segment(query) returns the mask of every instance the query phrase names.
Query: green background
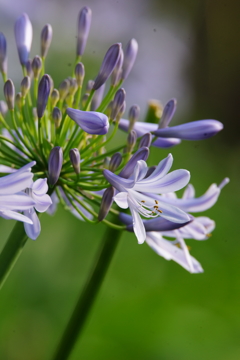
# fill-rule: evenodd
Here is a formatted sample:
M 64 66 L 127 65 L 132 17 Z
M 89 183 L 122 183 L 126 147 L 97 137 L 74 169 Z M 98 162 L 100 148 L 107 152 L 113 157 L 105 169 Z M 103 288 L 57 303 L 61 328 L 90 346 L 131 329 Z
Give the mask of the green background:
M 236 101 L 238 94 L 236 84 L 239 78 L 239 71 L 236 64 L 235 23 L 237 4 L 229 11 L 224 2 L 204 1 L 204 7 L 190 5 L 187 1 L 182 1 L 181 8 L 192 22 L 194 33 L 199 40 L 191 50 L 192 54 L 189 72 L 185 74 L 187 80 L 191 79 L 194 102 L 190 113 L 180 119 L 176 113 L 175 118 L 178 123 L 210 116 L 224 122 L 225 130 L 213 138 L 200 142 L 184 142 L 171 150 L 174 158 L 174 169 L 185 168 L 191 172 L 191 181 L 194 185 L 198 196 L 204 193 L 212 182 L 220 183 L 227 175 L 232 181 L 223 189 L 217 204 L 205 214 L 216 221 L 217 226 L 208 242 L 188 241 L 192 255 L 198 259 L 206 272 L 202 274 L 190 274 L 178 265 L 157 256 L 146 244 L 139 246 L 133 234 L 124 233 L 100 292 L 83 332 L 72 353 L 71 360 L 87 359 L 192 360 L 238 360 L 240 356 L 240 313 L 239 309 L 240 277 L 239 256 L 240 252 L 239 231 L 239 206 L 240 202 L 239 181 L 239 112 Z M 0 293 L 0 360 L 39 360 L 50 359 L 90 270 L 105 229 L 104 225 L 91 226 L 80 221 L 60 207 L 54 217 L 45 214 L 41 217 L 42 231 L 37 241 L 29 241 Z M 48 70 L 58 84 L 65 75 L 58 72 L 54 58 L 64 63 L 70 54 L 55 53 L 53 49 L 47 63 Z M 171 0 L 171 7 L 159 6 L 165 2 L 152 2 L 150 9 L 156 18 L 174 15 L 179 11 L 178 4 Z M 4 244 L 15 222 L 0 219 L 1 238 L 0 247 Z M 168 150 L 152 149 L 149 165 L 155 164 L 168 154 Z M 90 74 L 95 63 L 86 56 Z M 119 133 L 119 142 L 126 138 L 125 134 Z M 232 40 L 230 46 L 226 39 Z

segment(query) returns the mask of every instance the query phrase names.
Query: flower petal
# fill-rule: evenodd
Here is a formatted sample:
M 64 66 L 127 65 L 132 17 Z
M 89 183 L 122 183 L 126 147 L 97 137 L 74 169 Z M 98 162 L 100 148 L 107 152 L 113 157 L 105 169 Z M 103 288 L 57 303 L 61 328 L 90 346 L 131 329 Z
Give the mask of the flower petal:
M 10 210 L 1 210 L 0 208 L 0 216 L 4 218 L 4 219 L 11 220 L 11 219 L 27 223 L 32 224 L 32 220 L 18 212 Z
M 150 179 L 150 180 L 147 178 L 140 181 L 134 185 L 134 190 L 145 192 L 150 191 L 153 193 L 166 193 L 176 191 L 186 186 L 189 181 L 190 177 L 190 173 L 186 170 L 180 169 L 172 172 L 159 179 L 157 179 L 157 177 L 155 182 L 155 178 Z
M 78 124 L 83 130 L 89 134 L 98 135 L 104 135 L 108 132 L 109 128 L 109 126 L 108 117 L 104 114 L 99 112 L 89 111 L 83 111 L 75 109 L 69 108 L 66 109 L 68 116 Z
M 124 189 L 128 188 L 132 188 L 134 185 L 134 180 L 129 180 L 121 177 L 115 174 L 110 171 L 105 169 L 104 171 L 103 169 L 103 174 L 109 183 L 119 191 L 127 191 Z
M 47 178 L 43 179 L 39 179 L 34 182 L 32 186 L 32 188 L 33 192 L 37 195 L 43 195 L 47 193 L 48 189 Z
M 147 179 L 150 180 L 154 179 L 154 181 L 161 178 L 166 175 L 169 171 L 171 167 L 173 162 L 173 158 L 171 154 L 169 154 L 166 158 L 159 162 L 158 166 L 156 168 L 153 172 Z
M 128 196 L 127 192 L 120 192 L 112 198 L 114 199 L 114 200 L 120 208 L 124 208 L 125 209 L 129 207 L 128 202 Z
M 156 136 L 161 137 L 165 137 L 163 138 L 173 137 L 186 140 L 199 140 L 206 139 L 213 136 L 223 129 L 223 124 L 216 120 L 208 119 L 210 120 L 203 120 L 195 121 L 180 125 L 161 129 L 159 129 L 153 132 Z
M 35 201 L 25 193 L 17 193 L 19 194 L 5 195 L 1 195 L 0 198 L 0 208 L 10 210 L 18 210 L 22 211 L 33 207 L 34 205 L 35 207 Z
M 32 225 L 25 223 L 24 224 L 25 231 L 28 237 L 33 240 L 36 240 L 39 235 L 41 231 L 41 225 L 38 217 L 34 209 L 32 207 L 32 209 L 24 211 L 24 215 L 28 217 L 32 222 L 33 223 Z
M 146 237 L 146 234 L 142 219 L 141 218 L 139 214 L 135 209 L 130 206 L 130 210 L 133 218 L 133 229 L 136 236 L 138 240 L 138 243 L 141 244 L 145 241 Z

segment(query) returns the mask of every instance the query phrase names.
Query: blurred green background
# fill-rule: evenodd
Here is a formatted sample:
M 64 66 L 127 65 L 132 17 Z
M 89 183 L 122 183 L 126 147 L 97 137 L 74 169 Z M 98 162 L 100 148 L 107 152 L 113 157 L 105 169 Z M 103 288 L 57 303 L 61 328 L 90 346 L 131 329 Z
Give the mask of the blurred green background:
M 220 183 L 226 175 L 232 180 L 223 190 L 218 203 L 205 214 L 214 219 L 217 225 L 212 237 L 206 242 L 189 241 L 192 255 L 198 259 L 205 270 L 204 274 L 191 275 L 178 265 L 160 258 L 146 244 L 139 246 L 133 234 L 124 233 L 98 297 L 81 337 L 73 351 L 70 360 L 110 359 L 167 360 L 238 360 L 240 356 L 240 268 L 239 264 L 240 244 L 238 233 L 239 229 L 239 90 L 240 71 L 239 34 L 239 17 L 240 3 L 233 1 L 148 1 L 104 1 L 100 3 L 67 1 L 12 1 L 1 0 L 1 18 L 2 30 L 8 39 L 10 74 L 16 84 L 22 79 L 13 37 L 13 27 L 16 17 L 25 10 L 33 21 L 34 37 L 32 56 L 39 52 L 39 36 L 42 26 L 49 21 L 53 24 L 54 38 L 47 61 L 47 70 L 57 84 L 72 71 L 71 64 L 74 60 L 76 21 L 78 10 L 86 4 L 93 9 L 93 27 L 83 60 L 86 66 L 88 79 L 95 76 L 106 49 L 114 42 L 122 40 L 124 44 L 133 36 L 139 41 L 140 49 L 135 68 L 126 83 L 128 109 L 134 101 L 141 105 L 143 116 L 149 98 L 159 98 L 164 103 L 171 97 L 176 96 L 181 99 L 174 121 L 178 123 L 205 118 L 216 118 L 224 123 L 225 130 L 212 139 L 200 142 L 185 142 L 171 150 L 174 157 L 174 169 L 185 168 L 191 171 L 191 180 L 200 196 L 212 182 Z M 87 277 L 105 229 L 103 225 L 91 226 L 80 221 L 59 207 L 53 218 L 45 214 L 41 217 L 42 231 L 37 241 L 29 241 L 2 290 L 0 296 L 0 360 L 39 360 L 50 359 Z M 0 219 L 1 232 L 0 249 L 3 245 L 15 222 Z M 153 165 L 168 154 L 166 150 L 152 149 L 149 164 Z M 125 134 L 119 133 L 119 141 L 125 138 Z M 167 41 L 162 37 L 166 33 Z

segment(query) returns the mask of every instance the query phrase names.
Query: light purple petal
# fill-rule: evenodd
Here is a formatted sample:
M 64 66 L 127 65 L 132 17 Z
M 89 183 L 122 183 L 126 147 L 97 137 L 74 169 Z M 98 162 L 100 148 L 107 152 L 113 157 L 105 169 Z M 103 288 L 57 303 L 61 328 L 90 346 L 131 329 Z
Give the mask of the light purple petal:
M 122 191 L 127 191 L 124 189 L 128 188 L 132 188 L 134 185 L 134 180 L 129 180 L 121 177 L 115 174 L 110 171 L 105 169 L 104 171 L 103 169 L 103 174 L 104 176 L 111 185 L 121 192 Z
M 154 131 L 154 134 L 159 137 L 173 137 L 186 140 L 199 140 L 206 139 L 213 136 L 223 129 L 223 124 L 216 120 L 208 119 L 210 120 L 202 120 L 191 122 L 184 124 L 172 127 L 165 128 Z
M 153 172 L 147 179 L 150 180 L 154 179 L 156 182 L 156 180 L 161 178 L 167 174 L 171 168 L 173 162 L 173 158 L 171 154 L 169 154 L 166 158 L 159 162 L 158 166 L 156 168 Z
M 192 267 L 189 266 L 189 263 L 183 250 L 174 245 L 169 241 L 166 240 L 161 237 L 160 233 L 150 232 L 151 233 L 147 233 L 146 243 L 159 255 L 163 257 L 167 260 L 172 260 L 179 264 L 180 265 L 188 271 L 192 273 L 199 273 L 203 272 L 203 270 L 200 264 L 196 259 L 189 255 L 191 261 Z
M 35 206 L 35 201 L 25 193 L 17 193 L 19 194 L 5 195 L 1 195 L 0 198 L 0 208 L 10 210 L 20 210 L 20 211 L 28 209 L 34 206 Z
M 42 195 L 37 195 L 33 193 L 32 196 L 33 199 L 36 203 L 34 207 L 39 212 L 45 212 L 49 207 L 52 203 L 52 201 L 49 195 L 46 194 Z
M 25 223 L 24 224 L 25 231 L 28 237 L 33 240 L 36 240 L 39 235 L 41 231 L 41 225 L 38 217 L 34 209 L 32 209 L 24 211 L 24 215 L 28 217 L 32 222 L 33 223 L 32 225 Z
M 166 175 L 162 178 L 155 181 L 155 179 L 148 180 L 148 178 L 142 180 L 136 184 L 134 186 L 134 190 L 145 192 L 159 193 L 164 193 L 176 191 L 186 186 L 189 181 L 190 177 L 190 173 L 186 170 L 180 169 L 172 172 Z
M 141 218 L 139 214 L 136 210 L 131 207 L 130 206 L 130 210 L 133 218 L 133 229 L 136 236 L 139 244 L 141 244 L 145 241 L 146 237 L 146 234 L 144 226 Z
M 195 190 L 192 184 L 188 184 L 185 190 L 184 191 L 182 198 L 183 199 L 191 199 L 195 197 Z
M 27 223 L 32 224 L 32 220 L 18 212 L 10 210 L 4 210 L 0 209 L 0 216 L 4 218 L 4 219 L 11 220 L 11 219 Z
M 39 179 L 34 182 L 32 186 L 32 188 L 33 192 L 37 195 L 43 195 L 47 193 L 48 189 L 47 178 L 43 179 Z
M 144 178 L 148 170 L 148 168 L 146 162 L 142 160 L 139 160 L 136 165 L 134 169 L 133 177 L 134 183 Z
M 149 155 L 149 150 L 147 147 L 143 147 L 134 153 L 134 154 L 122 170 L 119 175 L 121 177 L 125 178 L 129 178 L 133 173 L 136 165 L 139 160 L 143 160 L 146 161 Z
M 168 137 L 170 138 L 158 138 L 153 142 L 152 146 L 162 148 L 169 148 L 177 145 L 181 143 L 181 140 L 176 138 L 172 138 Z
M 129 207 L 128 202 L 128 196 L 127 192 L 120 192 L 112 198 L 114 199 L 114 200 L 120 208 L 124 208 L 125 209 Z

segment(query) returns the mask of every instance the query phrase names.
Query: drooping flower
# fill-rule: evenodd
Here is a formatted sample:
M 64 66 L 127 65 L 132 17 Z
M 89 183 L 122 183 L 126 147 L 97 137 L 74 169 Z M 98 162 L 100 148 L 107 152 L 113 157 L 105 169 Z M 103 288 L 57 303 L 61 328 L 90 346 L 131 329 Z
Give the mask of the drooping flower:
M 30 219 L 32 223 L 25 223 L 24 226 L 26 233 L 31 240 L 36 240 L 40 233 L 41 229 L 41 225 L 38 217 L 35 210 L 41 213 L 45 212 L 49 207 L 53 203 L 50 197 L 47 193 L 48 189 L 47 180 L 46 178 L 44 179 L 39 179 L 34 182 L 32 182 L 30 186 L 26 189 L 26 193 L 34 200 L 34 208 L 33 205 L 30 209 L 24 210 L 24 215 Z
M 23 191 L 28 187 L 29 187 L 32 181 L 33 175 L 31 171 L 31 167 L 35 165 L 35 161 L 30 163 L 17 170 L 11 174 L 5 176 L 0 178 L 0 216 L 6 219 L 12 219 L 32 224 L 32 220 L 18 212 L 23 211 L 30 209 L 35 205 L 35 201 L 24 192 Z
M 108 170 L 103 171 L 105 177 L 109 182 L 119 193 L 113 198 L 120 208 L 128 208 L 129 206 L 133 219 L 133 228 L 139 243 L 143 243 L 146 237 L 146 233 L 140 214 L 147 218 L 152 218 L 160 215 L 169 220 L 181 223 L 188 221 L 189 219 L 188 215 L 183 211 L 174 206 L 162 203 L 154 199 L 155 194 L 161 194 L 179 190 L 185 186 L 189 182 L 190 176 L 189 172 L 186 170 L 176 170 L 168 173 L 172 165 L 173 159 L 171 153 L 167 158 L 161 161 L 151 175 L 146 178 L 146 176 L 148 169 L 146 162 L 142 160 L 138 161 L 134 169 L 130 178 L 126 179 L 114 174 Z

